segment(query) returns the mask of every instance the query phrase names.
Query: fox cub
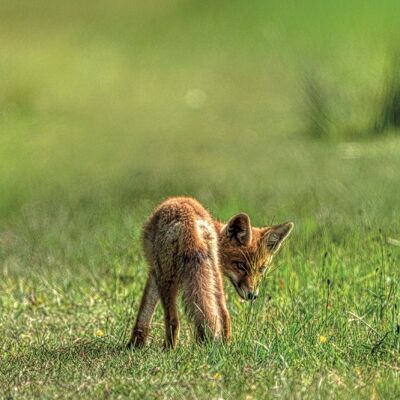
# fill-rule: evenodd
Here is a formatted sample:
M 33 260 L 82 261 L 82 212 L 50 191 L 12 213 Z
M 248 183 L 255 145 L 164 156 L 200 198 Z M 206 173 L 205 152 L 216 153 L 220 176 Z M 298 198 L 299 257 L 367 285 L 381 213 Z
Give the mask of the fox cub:
M 246 300 L 253 300 L 257 298 L 260 279 L 270 264 L 274 255 L 293 228 L 292 222 L 261 228 L 252 227 L 248 216 L 243 213 L 237 214 L 225 224 L 213 219 L 205 208 L 193 198 L 176 197 L 168 199 L 157 207 L 144 226 L 142 237 L 145 256 L 150 266 L 149 273 L 136 322 L 128 346 L 139 347 L 144 345 L 149 334 L 152 317 L 156 306 L 160 298 L 165 313 L 166 347 L 175 348 L 178 340 L 180 326 L 177 309 L 177 299 L 179 288 L 183 291 L 184 303 L 188 314 L 194 321 L 197 339 L 201 341 L 208 337 L 214 339 L 230 339 L 230 316 L 226 305 L 223 282 L 223 275 L 227 276 L 234 286 L 240 297 Z

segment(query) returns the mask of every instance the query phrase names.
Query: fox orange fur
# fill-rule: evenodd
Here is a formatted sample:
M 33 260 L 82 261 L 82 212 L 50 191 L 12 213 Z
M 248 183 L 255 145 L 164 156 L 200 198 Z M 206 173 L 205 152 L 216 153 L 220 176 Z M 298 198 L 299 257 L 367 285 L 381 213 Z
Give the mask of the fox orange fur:
M 194 321 L 197 339 L 202 342 L 206 337 L 214 339 L 230 339 L 230 316 L 226 305 L 223 282 L 223 275 L 227 276 L 233 284 L 237 292 L 243 299 L 250 300 L 257 298 L 259 281 L 271 262 L 273 256 L 293 228 L 293 223 L 289 223 L 261 228 L 252 227 L 248 216 L 243 213 L 238 214 L 230 219 L 226 224 L 213 220 L 208 211 L 196 199 L 185 197 L 175 197 L 166 200 L 157 207 L 144 226 L 142 237 L 145 256 L 150 266 L 150 270 L 134 328 L 128 346 L 140 347 L 144 345 L 149 334 L 153 313 L 160 298 L 165 313 L 166 347 L 176 348 L 180 326 L 177 307 L 178 291 L 182 289 L 185 306 L 188 314 Z

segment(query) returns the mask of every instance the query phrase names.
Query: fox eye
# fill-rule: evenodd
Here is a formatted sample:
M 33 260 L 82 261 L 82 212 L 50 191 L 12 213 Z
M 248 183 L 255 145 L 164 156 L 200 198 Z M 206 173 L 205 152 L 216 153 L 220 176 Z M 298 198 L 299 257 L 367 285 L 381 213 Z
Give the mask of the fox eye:
M 246 264 L 242 262 L 237 262 L 236 265 L 239 270 L 247 272 L 245 271 L 247 271 Z

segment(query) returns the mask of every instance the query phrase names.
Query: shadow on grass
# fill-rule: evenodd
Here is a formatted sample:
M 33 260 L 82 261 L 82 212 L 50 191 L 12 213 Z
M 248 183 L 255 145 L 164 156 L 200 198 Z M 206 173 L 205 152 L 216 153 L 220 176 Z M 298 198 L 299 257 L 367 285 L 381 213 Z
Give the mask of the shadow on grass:
M 119 356 L 119 357 L 130 354 L 130 351 L 126 348 L 125 344 L 99 339 L 89 341 L 82 341 L 69 345 L 56 348 L 48 348 L 45 346 L 33 347 L 25 353 L 16 355 L 10 355 L 2 361 L 5 368 L 5 374 L 7 374 L 7 369 L 10 373 L 18 364 L 21 367 L 25 365 L 29 365 L 31 369 L 39 368 L 44 365 L 50 365 L 53 363 L 62 363 L 67 364 L 71 362 L 78 365 L 97 363 L 101 360 L 112 358 Z

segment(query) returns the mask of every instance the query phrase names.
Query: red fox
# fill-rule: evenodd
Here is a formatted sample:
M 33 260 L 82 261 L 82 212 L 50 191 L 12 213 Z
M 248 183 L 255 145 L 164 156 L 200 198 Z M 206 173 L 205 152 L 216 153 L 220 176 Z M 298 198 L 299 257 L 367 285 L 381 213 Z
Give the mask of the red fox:
M 293 223 L 289 222 L 284 224 L 261 228 L 252 227 L 248 216 L 243 213 L 235 215 L 225 224 L 213 219 L 205 208 L 195 199 L 187 197 L 174 197 L 166 200 L 157 207 L 144 225 L 142 239 L 145 256 L 150 267 L 149 273 L 136 321 L 128 347 L 140 347 L 144 345 L 149 334 L 152 317 L 156 306 L 160 298 L 165 314 L 165 347 L 176 348 L 180 326 L 177 309 L 178 290 L 182 288 L 185 308 L 195 325 L 197 339 L 202 342 L 206 338 L 226 340 L 230 338 L 230 316 L 226 305 L 223 282 L 223 275 L 227 276 L 232 283 L 240 297 L 246 300 L 253 300 L 257 298 L 260 279 L 270 264 L 274 255 L 293 228 Z

